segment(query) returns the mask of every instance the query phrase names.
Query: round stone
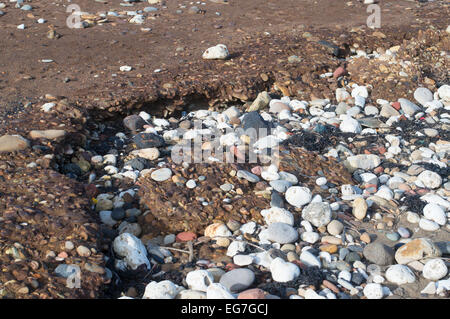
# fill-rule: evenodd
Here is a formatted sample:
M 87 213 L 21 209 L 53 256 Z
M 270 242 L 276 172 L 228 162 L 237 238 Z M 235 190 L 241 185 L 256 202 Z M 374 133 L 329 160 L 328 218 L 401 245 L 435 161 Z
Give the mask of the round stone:
M 255 279 L 255 274 L 251 270 L 244 268 L 235 269 L 228 272 L 223 275 L 220 279 L 220 284 L 222 285 L 232 292 L 232 293 L 239 292 L 248 288 L 252 284 Z
M 90 249 L 84 246 L 80 245 L 81 246 L 78 246 L 76 250 L 79 256 L 84 257 L 88 257 L 92 254 L 91 253 Z
M 433 101 L 433 96 L 432 92 L 428 89 L 423 87 L 420 87 L 415 90 L 414 95 L 415 100 L 421 104 L 421 105 L 425 105 L 428 101 L 429 102 Z
M 294 280 L 294 279 L 300 275 L 300 269 L 294 264 L 289 262 L 285 262 L 282 258 L 278 257 L 272 261 L 270 265 L 270 269 L 272 276 L 273 280 L 277 282 L 286 282 Z
M 311 201 L 312 197 L 311 191 L 307 187 L 293 186 L 289 188 L 288 188 L 285 195 L 286 201 L 293 206 L 297 207 L 301 207 L 307 204 Z
M 387 280 L 398 285 L 401 285 L 415 282 L 415 278 L 414 274 L 410 269 L 410 268 L 404 265 L 398 264 L 394 265 L 393 265 L 388 268 L 385 275 Z
M 273 242 L 282 244 L 295 242 L 298 238 L 298 232 L 291 226 L 285 223 L 276 222 L 269 225 L 265 232 L 264 232 L 267 239 Z
M 316 183 L 318 186 L 322 186 L 326 184 L 327 183 L 327 179 L 324 177 L 320 177 L 316 179 Z
M 195 181 L 191 179 L 186 182 L 186 187 L 190 189 L 192 189 L 196 187 L 197 185 Z
M 390 232 L 392 233 L 388 233 L 386 234 L 386 238 L 387 238 L 392 241 L 398 241 L 400 239 L 400 235 L 399 234 L 395 232 Z
M 366 285 L 363 291 L 364 295 L 365 296 L 369 299 L 382 299 L 383 297 L 383 289 L 381 285 L 377 283 L 370 283 Z
M 439 174 L 429 170 L 424 171 L 418 175 L 418 180 L 422 182 L 424 186 L 431 189 L 435 189 L 439 187 L 442 183 L 442 179 Z
M 265 222 L 269 225 L 275 222 L 285 223 L 291 225 L 291 227 L 294 223 L 294 216 L 288 210 L 281 208 L 275 207 L 271 207 L 273 208 L 263 210 L 262 209 L 261 214 L 264 218 Z
M 151 178 L 156 181 L 160 182 L 168 180 L 172 175 L 172 171 L 168 168 L 163 168 L 156 170 L 151 173 Z
M 341 234 L 344 228 L 344 226 L 341 222 L 337 220 L 332 220 L 327 226 L 327 230 L 329 234 L 336 236 Z
M 425 218 L 433 221 L 442 226 L 446 224 L 447 220 L 447 217 L 445 212 L 443 208 L 440 206 L 436 204 L 432 203 L 429 203 L 424 207 L 423 212 Z
M 121 220 L 121 219 L 125 218 L 126 214 L 124 209 L 122 208 L 114 208 L 111 214 L 111 218 L 112 218 L 117 221 Z
M 445 263 L 442 259 L 432 259 L 427 261 L 423 268 L 423 274 L 424 278 L 435 281 L 439 280 L 446 276 L 448 271 L 447 267 Z
M 331 216 L 332 216 L 330 207 L 328 203 L 318 202 L 320 203 L 311 203 L 303 209 L 302 214 L 303 219 L 308 221 L 316 227 L 320 227 L 325 226 L 331 221 Z
M 366 245 L 363 251 L 364 257 L 369 261 L 377 265 L 390 265 L 394 263 L 394 253 L 393 249 L 381 243 L 375 242 Z

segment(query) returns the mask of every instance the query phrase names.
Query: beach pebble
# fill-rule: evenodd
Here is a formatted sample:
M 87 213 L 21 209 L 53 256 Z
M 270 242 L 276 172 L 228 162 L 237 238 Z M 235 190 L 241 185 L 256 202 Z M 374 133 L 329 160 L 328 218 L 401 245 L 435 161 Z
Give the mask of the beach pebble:
M 429 89 L 422 87 L 420 87 L 415 90 L 414 95 L 415 100 L 420 103 L 420 104 L 425 106 L 426 103 L 429 102 L 433 101 L 433 94 Z
M 394 263 L 394 253 L 393 249 L 384 244 L 377 242 L 372 243 L 368 244 L 364 247 L 363 253 L 364 257 L 373 264 L 385 266 L 386 265 L 390 265 Z
M 332 220 L 327 226 L 327 229 L 328 233 L 334 236 L 336 235 L 340 235 L 342 232 L 344 228 L 344 226 L 340 221 L 336 220 Z
M 213 275 L 209 272 L 205 270 L 199 269 L 201 270 L 195 270 L 188 273 L 187 274 L 185 279 L 188 286 L 191 289 L 199 291 L 206 292 L 207 290 L 208 285 L 209 285 L 214 282 L 214 280 Z
M 209 285 L 207 291 L 206 290 L 207 299 L 235 299 L 235 298 L 226 287 L 219 283 L 211 283 L 213 284 Z
M 164 280 L 159 282 L 152 281 L 146 286 L 144 294 L 142 299 L 174 299 L 183 288 L 175 284 L 168 280 Z
M 276 222 L 284 223 L 288 224 L 292 226 L 294 223 L 294 217 L 291 212 L 285 209 L 276 207 L 271 207 L 273 208 L 263 210 L 261 211 L 261 215 L 263 216 L 265 221 L 267 225 L 269 225 Z
M 291 186 L 293 187 L 288 188 L 285 194 L 286 201 L 293 206 L 297 207 L 301 207 L 304 205 L 308 204 L 311 200 L 312 198 L 312 194 L 309 188 L 305 187 L 295 186 Z
M 238 268 L 240 269 L 235 269 L 228 272 L 223 275 L 220 279 L 220 284 L 227 288 L 231 293 L 239 292 L 248 288 L 252 284 L 255 279 L 255 274 L 251 270 L 244 268 Z
M 438 92 L 439 97 L 445 101 L 450 101 L 450 85 L 446 85 L 446 84 L 439 87 Z
M 219 44 L 217 45 L 209 48 L 203 53 L 202 58 L 205 59 L 225 59 L 229 56 L 229 52 L 225 44 Z
M 431 259 L 426 262 L 423 268 L 422 275 L 423 273 L 424 278 L 435 281 L 439 280 L 443 278 L 447 275 L 448 270 L 446 265 L 444 261 L 441 259 Z
M 232 257 L 238 254 L 239 253 L 244 252 L 246 248 L 246 243 L 242 241 L 234 241 L 230 243 L 227 249 L 227 256 Z
M 278 243 L 282 244 L 295 242 L 298 238 L 298 232 L 291 226 L 287 224 L 283 223 L 276 222 L 269 225 L 268 228 L 260 233 L 260 239 L 261 236 L 265 239 Z
M 435 189 L 439 187 L 442 183 L 442 179 L 439 174 L 436 173 L 428 170 L 424 171 L 418 175 L 418 180 L 422 182 L 424 186 L 431 189 Z
M 29 145 L 30 145 L 28 140 L 18 135 L 4 135 L 0 137 L 0 153 L 5 152 L 11 152 L 16 151 L 23 150 L 29 147 Z
M 330 207 L 328 203 L 319 202 L 317 203 L 311 203 L 302 210 L 302 218 L 308 221 L 316 227 L 320 227 L 328 225 L 331 220 L 331 211 Z
M 146 265 L 149 270 L 151 268 L 150 263 L 147 257 L 147 252 L 145 247 L 142 243 L 140 239 L 133 235 L 129 233 L 123 233 L 114 239 L 113 246 L 115 253 L 124 258 L 125 262 L 131 269 L 135 270 L 141 265 Z
M 405 265 L 397 264 L 389 267 L 386 271 L 386 279 L 389 281 L 398 285 L 401 285 L 409 283 L 414 283 L 415 281 L 415 277 L 413 272 Z
M 424 230 L 426 231 L 430 231 L 431 232 L 436 231 L 440 228 L 439 224 L 434 221 L 425 218 L 421 218 L 419 222 L 419 227 Z
M 321 268 L 321 263 L 319 259 L 310 252 L 307 250 L 306 250 L 301 253 L 299 258 L 301 262 L 310 267 L 315 266 Z
M 383 287 L 378 283 L 370 283 L 366 285 L 363 290 L 364 296 L 368 298 L 366 299 L 382 299 L 383 297 Z
M 151 178 L 156 181 L 160 182 L 168 180 L 172 175 L 172 171 L 168 168 L 163 168 L 156 170 L 151 173 Z
M 432 203 L 428 203 L 424 208 L 423 210 L 423 214 L 425 218 L 433 221 L 442 226 L 446 224 L 447 222 L 447 217 L 445 212 L 444 209 L 440 206 L 436 204 Z
M 320 238 L 320 236 L 318 233 L 310 231 L 308 231 L 301 234 L 301 239 L 306 242 L 313 244 L 317 242 Z
M 339 127 L 342 132 L 353 133 L 360 133 L 362 129 L 362 128 L 359 122 L 356 120 L 350 117 L 346 117 L 341 123 Z
M 372 154 L 361 154 L 359 155 L 349 156 L 346 160 L 344 163 L 345 166 L 345 162 L 352 168 L 358 168 L 366 170 L 371 170 L 380 165 L 381 161 L 379 157 L 379 156 Z
M 364 198 L 358 197 L 353 202 L 353 208 L 352 212 L 355 217 L 359 220 L 363 220 L 366 215 L 368 207 L 366 200 Z
M 243 178 L 247 180 L 252 183 L 256 183 L 260 181 L 260 180 L 258 176 L 247 171 L 242 170 L 238 170 L 236 176 L 239 178 Z
M 245 255 L 239 254 L 233 257 L 233 263 L 239 266 L 247 266 L 253 263 L 253 257 L 249 255 Z
M 282 258 L 278 257 L 271 262 L 270 266 L 270 270 L 272 275 L 272 279 L 277 282 L 287 282 L 293 280 L 300 275 L 300 269 L 295 264 L 288 262 L 284 261 Z
M 400 103 L 402 111 L 406 114 L 410 116 L 413 116 L 415 113 L 420 111 L 420 107 L 408 100 L 403 98 L 399 98 L 398 101 Z
M 433 241 L 427 238 L 418 238 L 412 240 L 398 248 L 395 254 L 395 259 L 398 264 L 407 264 L 413 261 L 418 261 L 424 258 L 429 257 L 440 257 L 442 253 L 438 247 L 438 246 L 433 243 Z

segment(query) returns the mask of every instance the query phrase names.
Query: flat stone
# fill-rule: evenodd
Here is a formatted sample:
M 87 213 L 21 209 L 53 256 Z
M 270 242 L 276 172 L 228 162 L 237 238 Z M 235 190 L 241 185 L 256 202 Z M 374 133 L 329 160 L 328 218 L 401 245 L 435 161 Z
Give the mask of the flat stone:
M 151 173 L 151 178 L 156 181 L 160 182 L 168 180 L 172 175 L 172 171 L 168 168 L 163 168 L 156 170 Z
M 29 147 L 29 141 L 24 138 L 18 135 L 4 135 L 0 137 L 0 153 L 5 152 L 11 152 L 16 151 L 23 150 Z
M 379 156 L 372 154 L 358 154 L 360 155 L 349 156 L 344 163 L 345 166 L 349 166 L 352 168 L 357 169 L 357 168 L 365 170 L 371 170 L 380 165 L 381 161 L 379 157 Z
M 247 180 L 252 183 L 256 183 L 260 181 L 259 177 L 258 176 L 251 173 L 247 171 L 243 170 L 238 170 L 236 176 L 239 178 L 243 178 Z
M 29 134 L 31 139 L 42 139 L 40 138 L 46 139 L 53 140 L 64 137 L 66 135 L 66 131 L 64 130 L 60 130 L 50 129 L 48 130 L 31 130 Z
M 254 282 L 255 278 L 255 274 L 251 270 L 244 268 L 235 269 L 228 272 L 223 275 L 220 279 L 220 283 L 225 287 L 232 292 L 239 292 L 246 289 Z
M 250 289 L 240 292 L 237 298 L 238 299 L 265 299 L 265 297 L 267 293 L 264 291 L 258 288 L 253 288 L 255 289 Z
M 152 133 L 140 133 L 134 136 L 133 137 L 133 141 L 136 145 L 138 149 L 143 149 L 147 148 L 160 147 L 165 145 L 165 141 L 164 138 L 156 134 Z

